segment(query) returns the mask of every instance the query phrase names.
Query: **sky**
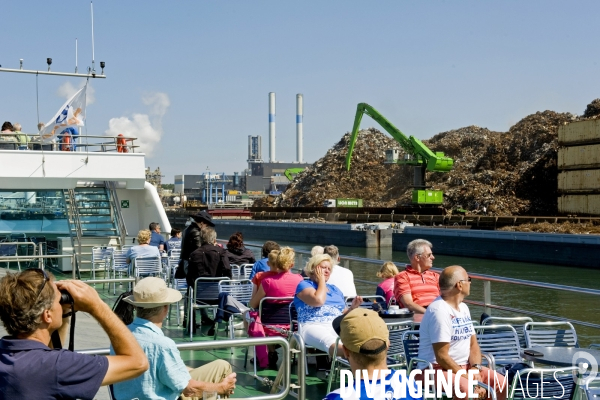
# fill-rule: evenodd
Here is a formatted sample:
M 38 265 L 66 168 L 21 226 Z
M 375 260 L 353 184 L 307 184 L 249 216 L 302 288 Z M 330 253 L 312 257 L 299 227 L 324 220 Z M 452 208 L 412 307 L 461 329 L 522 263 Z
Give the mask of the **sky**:
M 295 94 L 304 95 L 304 161 L 312 163 L 323 156 L 352 126 L 357 103 L 367 102 L 378 110 L 407 135 L 426 140 L 437 133 L 472 125 L 503 132 L 528 114 L 546 110 L 582 114 L 587 104 L 600 96 L 598 37 L 600 1 L 458 1 L 342 0 L 268 1 L 234 0 L 212 1 L 99 0 L 94 3 L 95 67 L 105 60 L 107 78 L 90 81 L 85 130 L 88 135 L 124 134 L 139 138 L 149 168 L 161 167 L 164 183 L 172 183 L 176 174 L 199 174 L 205 171 L 233 173 L 247 168 L 248 135 L 262 135 L 262 156 L 268 162 L 268 92 L 276 92 L 276 161 L 293 162 L 296 158 Z M 72 72 L 75 67 L 75 39 L 79 72 L 92 65 L 90 2 L 85 0 L 3 2 L 3 33 L 0 37 L 0 66 L 17 69 L 22 58 L 25 69 L 46 70 L 46 58 L 51 56 L 53 71 Z M 38 121 L 49 121 L 68 97 L 86 82 L 82 79 L 36 75 L 0 73 L 0 119 L 23 124 L 23 132 L 34 133 Z M 366 116 L 361 127 L 378 126 Z

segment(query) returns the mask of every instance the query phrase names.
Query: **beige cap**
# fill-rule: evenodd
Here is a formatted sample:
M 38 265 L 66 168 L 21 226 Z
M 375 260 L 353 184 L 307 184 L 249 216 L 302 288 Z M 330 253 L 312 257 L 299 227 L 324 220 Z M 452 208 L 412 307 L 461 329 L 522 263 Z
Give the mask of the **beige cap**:
M 342 318 L 339 317 L 333 322 L 334 328 L 339 335 L 344 346 L 349 350 L 356 353 L 367 354 L 378 354 L 387 349 L 389 342 L 389 331 L 384 321 L 377 312 L 362 308 L 357 308 L 345 314 Z M 373 350 L 361 349 L 364 344 L 373 339 L 378 339 L 384 342 L 379 348 Z
M 152 308 L 174 303 L 180 301 L 182 298 L 182 294 L 178 291 L 174 289 L 168 288 L 164 280 L 154 277 L 148 277 L 139 281 L 136 285 L 133 291 L 133 295 L 127 297 L 123 300 L 137 307 L 148 308 Z

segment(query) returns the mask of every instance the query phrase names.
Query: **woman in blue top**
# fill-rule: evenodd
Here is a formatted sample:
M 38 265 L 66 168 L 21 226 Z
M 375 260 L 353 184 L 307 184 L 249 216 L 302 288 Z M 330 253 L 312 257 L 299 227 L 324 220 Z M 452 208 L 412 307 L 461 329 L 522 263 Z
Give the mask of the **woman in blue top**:
M 134 265 L 135 258 L 142 257 L 161 257 L 160 250 L 159 252 L 158 247 L 149 245 L 151 236 L 151 232 L 148 230 L 139 230 L 137 238 L 139 245 L 131 247 L 126 254 L 126 259 L 130 266 L 130 273 L 132 273 Z
M 331 325 L 332 319 L 357 307 L 362 303 L 362 298 L 358 295 L 353 301 L 351 306 L 348 310 L 342 291 L 335 286 L 326 283 L 330 276 L 333 263 L 329 255 L 319 254 L 309 260 L 304 271 L 311 280 L 304 280 L 297 285 L 294 305 L 298 314 L 299 332 L 306 344 L 315 347 L 332 355 L 336 340 L 338 336 Z M 341 342 L 338 351 L 343 353 Z

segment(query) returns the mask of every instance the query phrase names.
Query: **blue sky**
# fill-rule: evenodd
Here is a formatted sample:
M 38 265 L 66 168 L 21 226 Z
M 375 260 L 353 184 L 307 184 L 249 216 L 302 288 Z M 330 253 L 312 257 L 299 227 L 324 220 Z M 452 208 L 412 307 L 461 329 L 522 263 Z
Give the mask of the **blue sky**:
M 592 1 L 306 1 L 123 1 L 99 0 L 94 3 L 96 68 L 105 60 L 107 80 L 92 80 L 94 102 L 87 107 L 87 134 L 133 129 L 147 144 L 147 166 L 161 168 L 165 175 L 164 182 L 172 182 L 174 174 L 196 174 L 207 170 L 231 173 L 247 167 L 247 135 L 263 135 L 263 158 L 268 158 L 268 92 L 277 92 L 277 161 L 295 161 L 295 93 L 304 94 L 304 159 L 314 163 L 351 128 L 357 102 L 369 102 L 408 135 L 426 139 L 442 131 L 473 125 L 504 131 L 526 115 L 546 109 L 581 114 L 590 101 L 600 96 L 598 40 L 600 3 Z M 58 2 L 38 1 L 14 1 L 3 4 L 3 34 L 0 38 L 0 66 L 17 69 L 22 57 L 25 69 L 46 69 L 45 57 L 52 57 L 54 71 L 73 71 L 75 62 L 75 37 L 79 43 L 79 70 L 91 65 L 91 34 L 89 1 L 62 0 Z M 34 132 L 37 121 L 35 75 L 1 73 L 0 119 L 22 123 L 25 132 Z M 38 80 L 40 121 L 47 122 L 64 102 L 66 93 L 82 83 L 80 79 L 42 76 Z M 362 128 L 376 125 L 368 118 L 363 119 Z

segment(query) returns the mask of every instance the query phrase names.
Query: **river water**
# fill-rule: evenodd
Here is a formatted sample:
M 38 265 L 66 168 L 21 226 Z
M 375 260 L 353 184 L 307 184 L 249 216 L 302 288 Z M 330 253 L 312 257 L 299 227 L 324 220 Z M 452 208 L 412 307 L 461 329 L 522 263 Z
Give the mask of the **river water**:
M 547 289 L 535 288 L 519 285 L 491 282 L 492 304 L 532 311 L 549 315 L 598 324 L 600 325 L 600 296 Z M 435 255 L 435 243 L 433 251 L 435 257 L 434 268 L 442 268 L 452 265 L 461 265 L 469 272 L 585 288 L 600 289 L 600 270 L 538 264 L 452 256 Z M 407 255 L 403 252 L 397 252 L 390 249 L 372 249 L 349 247 L 340 247 L 340 254 L 380 260 L 377 264 L 351 261 L 349 267 L 353 272 L 355 278 L 374 282 L 375 284 L 356 282 L 358 294 L 375 294 L 375 286 L 381 281 L 375 275 L 384 261 L 407 262 Z M 592 343 L 600 343 L 600 329 L 575 324 L 580 344 L 583 348 Z M 474 278 L 469 299 L 483 302 L 483 282 Z M 278 243 L 299 250 L 311 251 L 312 245 L 290 242 Z M 478 320 L 483 310 L 479 306 L 469 305 L 473 320 Z M 493 316 L 517 316 L 518 314 L 492 309 Z M 303 265 L 308 260 L 308 255 L 297 255 L 297 266 Z M 246 238 L 247 244 L 260 245 L 263 243 Z M 534 321 L 542 321 L 546 319 L 533 317 Z M 252 248 L 258 254 L 260 249 Z

